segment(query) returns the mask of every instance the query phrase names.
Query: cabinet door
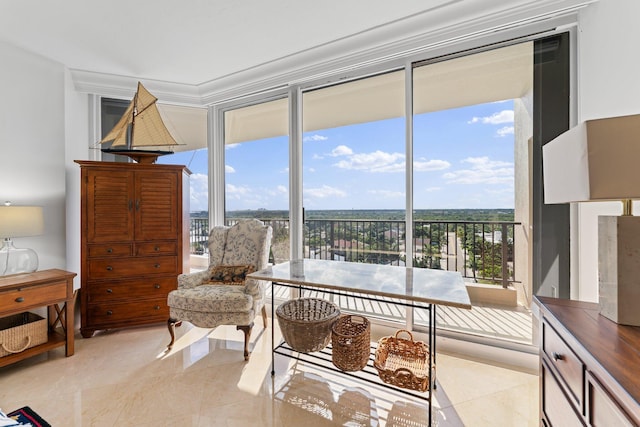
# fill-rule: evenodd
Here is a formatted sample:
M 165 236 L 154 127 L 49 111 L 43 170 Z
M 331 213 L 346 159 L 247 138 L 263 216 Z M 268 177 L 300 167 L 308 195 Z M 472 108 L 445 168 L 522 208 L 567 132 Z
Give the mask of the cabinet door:
M 546 360 L 543 359 L 541 364 L 542 386 L 542 392 L 541 396 L 542 402 L 542 410 L 548 424 L 552 427 L 581 427 L 585 425 L 571 403 L 571 401 L 565 394 L 553 374 L 548 368 Z
M 587 412 L 590 425 L 594 427 L 631 427 L 635 426 L 622 409 L 611 396 L 611 395 L 589 371 L 587 374 L 587 397 L 588 407 Z
M 179 206 L 182 196 L 177 173 L 159 169 L 158 171 L 137 171 L 135 175 L 136 188 L 135 203 L 136 229 L 135 234 L 136 240 L 148 240 L 175 239 L 181 227 L 181 218 Z
M 86 205 L 86 229 L 87 241 L 92 243 L 97 242 L 120 241 L 133 240 L 134 235 L 133 198 L 133 173 L 124 171 L 102 170 L 87 170 L 85 183 L 86 187 L 85 201 Z

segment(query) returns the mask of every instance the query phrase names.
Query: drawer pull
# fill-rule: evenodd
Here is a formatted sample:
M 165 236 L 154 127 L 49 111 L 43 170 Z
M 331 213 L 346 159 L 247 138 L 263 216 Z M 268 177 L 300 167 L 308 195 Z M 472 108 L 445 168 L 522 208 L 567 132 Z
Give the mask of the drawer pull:
M 156 268 L 160 268 L 160 264 L 158 263 L 157 263 L 153 266 Z
M 158 251 L 161 249 L 157 246 L 155 246 L 154 249 L 154 251 Z
M 15 299 L 15 302 L 19 303 L 24 302 L 24 298 L 23 297 L 19 297 Z
M 110 316 L 114 313 L 110 310 L 108 310 L 106 314 L 109 316 Z
M 108 271 L 112 271 L 113 269 L 113 267 L 111 266 L 107 266 L 106 269 Z
M 160 310 L 160 306 L 158 305 L 157 305 L 153 308 L 156 310 Z
M 161 287 L 160 285 L 156 283 L 155 285 L 154 283 L 154 288 L 156 289 L 160 289 Z
M 111 248 L 109 248 L 105 251 L 110 254 L 113 252 L 113 249 Z
M 105 291 L 110 294 L 113 292 L 112 289 L 110 289 L 110 288 Z
M 555 362 L 556 361 L 560 361 L 564 360 L 564 356 L 563 355 L 553 351 L 552 356 Z

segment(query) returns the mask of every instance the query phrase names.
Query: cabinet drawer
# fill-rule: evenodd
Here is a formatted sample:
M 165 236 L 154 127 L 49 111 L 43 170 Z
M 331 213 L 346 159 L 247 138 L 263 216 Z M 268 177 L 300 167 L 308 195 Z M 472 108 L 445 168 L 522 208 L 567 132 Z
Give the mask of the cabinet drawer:
M 542 386 L 543 392 L 541 397 L 542 401 L 542 409 L 547 421 L 545 424 L 551 427 L 573 427 L 571 426 L 581 427 L 585 425 L 581 418 L 566 396 L 550 370 L 546 365 L 546 360 L 541 364 L 542 374 Z
M 156 257 L 148 257 L 121 259 L 95 259 L 88 262 L 89 279 L 100 279 L 123 278 L 154 274 L 177 274 L 177 270 L 178 260 L 176 256 L 160 256 Z
M 103 282 L 89 282 L 83 291 L 88 293 L 88 302 L 93 303 L 124 300 L 133 300 L 143 298 L 166 298 L 169 292 L 177 288 L 177 280 L 176 276 L 169 276 L 165 277 L 154 277 L 131 280 L 126 280 Z
M 40 306 L 47 305 L 55 301 L 64 300 L 67 296 L 67 282 L 63 281 L 43 286 L 30 287 L 23 289 L 16 289 L 4 292 L 0 292 L 0 312 L 20 310 L 21 306 L 27 309 L 34 306 Z
M 553 368 L 557 369 L 558 375 L 564 382 L 568 388 L 571 399 L 581 411 L 583 407 L 584 375 L 584 366 L 582 362 L 568 346 L 556 331 L 548 323 L 543 322 L 543 351 L 549 359 L 549 363 Z
M 105 257 L 113 257 L 132 256 L 132 244 L 94 244 L 92 245 L 88 245 L 88 258 Z
M 587 417 L 591 426 L 596 427 L 610 427 L 614 426 L 627 427 L 632 427 L 637 425 L 629 419 L 629 418 L 622 408 L 616 403 L 596 378 L 587 372 Z
M 162 242 L 144 243 L 136 244 L 136 256 L 162 255 L 177 255 L 177 242 L 173 241 L 168 242 Z
M 169 318 L 169 311 L 166 298 L 160 299 L 136 301 L 132 302 L 114 303 L 106 303 L 98 305 L 89 305 L 87 313 L 89 323 L 92 327 L 109 326 L 110 324 L 129 321 L 137 323 L 147 323 L 165 321 Z

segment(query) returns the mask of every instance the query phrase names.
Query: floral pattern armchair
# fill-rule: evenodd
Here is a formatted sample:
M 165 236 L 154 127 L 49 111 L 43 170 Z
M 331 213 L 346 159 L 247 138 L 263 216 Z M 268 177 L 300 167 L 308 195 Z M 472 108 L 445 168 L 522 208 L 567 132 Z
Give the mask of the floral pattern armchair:
M 171 349 L 175 340 L 175 327 L 186 321 L 203 328 L 214 328 L 221 325 L 236 325 L 238 330 L 243 330 L 245 335 L 244 356 L 245 360 L 249 359 L 249 341 L 255 316 L 261 311 L 264 327 L 268 326 L 265 305 L 265 289 L 268 282 L 248 278 L 241 282 L 212 282 L 212 270 L 224 265 L 237 270 L 239 266 L 249 267 L 248 271 L 256 271 L 265 268 L 268 262 L 272 236 L 272 229 L 258 220 L 252 219 L 241 221 L 230 227 L 216 226 L 209 231 L 209 269 L 191 274 L 182 274 L 178 276 L 178 288 L 168 294 L 168 304 L 170 311 L 168 326 L 171 338 L 167 351 Z

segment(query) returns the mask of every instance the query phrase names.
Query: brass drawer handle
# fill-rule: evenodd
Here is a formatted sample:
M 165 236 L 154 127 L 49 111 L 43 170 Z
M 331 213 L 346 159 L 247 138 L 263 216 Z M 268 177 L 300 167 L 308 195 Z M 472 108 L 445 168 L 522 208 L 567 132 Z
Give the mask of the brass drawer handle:
M 113 269 L 113 267 L 111 266 L 107 266 L 106 269 L 108 271 L 112 271 Z
M 561 361 L 565 359 L 565 357 L 563 355 L 553 351 L 552 356 L 555 362 L 556 361 Z
M 158 251 L 161 249 L 157 246 L 155 246 L 154 249 L 154 251 Z
M 111 248 L 109 248 L 105 251 L 110 254 L 113 252 L 113 249 Z
M 113 292 L 112 289 L 110 289 L 110 288 L 105 291 L 110 294 Z
M 156 289 L 160 289 L 162 287 L 158 284 L 154 284 L 154 288 Z
M 158 306 L 157 304 L 154 308 L 155 310 L 159 310 L 160 308 L 159 304 Z
M 114 313 L 110 310 L 108 310 L 106 314 L 109 316 L 110 316 Z
M 156 268 L 160 268 L 160 264 L 158 263 L 157 263 L 153 266 Z
M 24 302 L 24 298 L 23 297 L 19 297 L 15 299 L 15 302 L 19 303 Z

